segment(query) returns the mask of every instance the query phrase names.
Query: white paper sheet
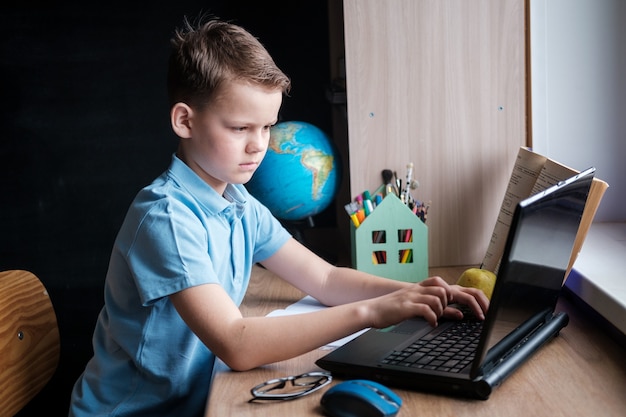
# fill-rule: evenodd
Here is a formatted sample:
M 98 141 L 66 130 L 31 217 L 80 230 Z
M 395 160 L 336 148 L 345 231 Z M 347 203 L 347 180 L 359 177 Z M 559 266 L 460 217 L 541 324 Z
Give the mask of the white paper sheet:
M 287 308 L 270 312 L 267 316 L 269 317 L 276 316 L 283 316 L 299 314 L 317 311 L 328 308 L 311 296 L 306 296 L 297 302 L 288 306 Z M 324 346 L 325 349 L 332 349 L 343 345 L 363 333 L 369 329 L 364 329 Z

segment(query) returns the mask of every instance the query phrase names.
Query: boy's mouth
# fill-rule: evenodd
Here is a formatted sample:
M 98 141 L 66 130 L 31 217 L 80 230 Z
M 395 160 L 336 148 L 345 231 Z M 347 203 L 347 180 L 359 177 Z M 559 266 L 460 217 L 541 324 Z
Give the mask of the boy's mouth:
M 241 167 L 248 170 L 255 170 L 259 165 L 259 163 L 257 162 L 248 162 L 240 164 Z

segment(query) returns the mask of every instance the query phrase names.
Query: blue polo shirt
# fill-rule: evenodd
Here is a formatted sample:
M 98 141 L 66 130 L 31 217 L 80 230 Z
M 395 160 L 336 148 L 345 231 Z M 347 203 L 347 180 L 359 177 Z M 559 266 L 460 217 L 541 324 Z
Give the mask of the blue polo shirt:
M 269 257 L 287 241 L 290 235 L 262 204 L 250 195 L 242 185 L 228 185 L 222 197 L 174 155 L 169 169 L 151 184 L 139 192 L 132 204 L 115 241 L 105 282 L 105 304 L 98 318 L 93 338 L 94 355 L 73 388 L 70 416 L 197 416 L 203 414 L 211 379 L 215 357 L 186 325 L 177 313 L 168 296 L 187 288 L 208 283 L 221 284 L 237 306 L 242 302 L 249 281 L 252 265 Z

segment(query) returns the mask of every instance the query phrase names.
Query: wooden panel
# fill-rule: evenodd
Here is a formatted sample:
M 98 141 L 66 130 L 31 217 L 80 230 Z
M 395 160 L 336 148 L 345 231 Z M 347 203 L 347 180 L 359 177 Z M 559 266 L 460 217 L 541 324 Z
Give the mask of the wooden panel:
M 0 405 L 0 417 L 13 416 L 37 394 L 48 382 L 57 368 L 60 352 L 60 337 L 54 308 L 46 289 L 36 276 L 28 271 L 18 270 L 0 271 Z
M 490 0 L 468 2 L 459 0 L 344 0 L 345 51 L 350 159 L 350 191 L 352 196 L 380 185 L 382 169 L 394 169 L 404 181 L 407 163 L 414 162 L 414 176 L 421 184 L 413 195 L 418 199 L 432 202 L 428 217 L 430 266 L 479 264 L 485 253 L 518 148 L 526 143 L 524 0 Z

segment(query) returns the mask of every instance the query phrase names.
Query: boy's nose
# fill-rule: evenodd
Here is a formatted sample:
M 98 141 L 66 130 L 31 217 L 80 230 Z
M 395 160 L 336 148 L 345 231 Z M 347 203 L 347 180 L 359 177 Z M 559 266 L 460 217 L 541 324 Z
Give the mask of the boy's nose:
M 263 132 L 259 132 L 251 135 L 248 144 L 248 152 L 260 152 L 266 150 L 269 142 L 269 134 L 264 134 Z

